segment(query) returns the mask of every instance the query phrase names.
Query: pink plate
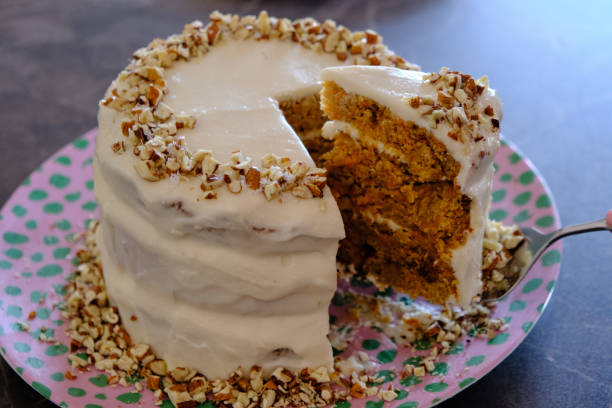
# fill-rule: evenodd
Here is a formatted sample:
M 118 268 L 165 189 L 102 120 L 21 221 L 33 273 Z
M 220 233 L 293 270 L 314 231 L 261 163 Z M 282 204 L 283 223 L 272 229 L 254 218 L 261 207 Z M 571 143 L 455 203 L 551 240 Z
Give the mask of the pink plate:
M 25 381 L 47 398 L 62 407 L 113 408 L 132 405 L 154 406 L 154 397 L 150 391 L 137 392 L 134 387 L 109 386 L 103 373 L 94 369 L 83 373 L 72 370 L 78 377 L 72 381 L 64 377 L 69 367 L 67 360 L 69 340 L 65 333 L 68 323 L 61 317 L 62 288 L 72 270 L 73 257 L 79 244 L 75 237 L 82 232 L 89 221 L 98 215 L 93 192 L 92 159 L 96 130 L 94 129 L 56 153 L 31 174 L 14 193 L 0 212 L 0 349 L 5 359 Z M 505 318 L 511 327 L 488 341 L 474 337 L 462 337 L 455 347 L 437 363 L 434 371 L 424 377 L 399 378 L 392 372 L 400 372 L 403 365 L 416 363 L 415 355 L 406 348 L 398 347 L 382 334 L 368 328 L 360 329 L 349 349 L 366 351 L 380 362 L 381 372 L 400 392 L 396 401 L 382 403 L 376 398 L 339 403 L 338 408 L 427 407 L 449 398 L 484 376 L 513 351 L 525 338 L 547 305 L 560 269 L 561 244 L 557 243 L 546 252 L 524 282 L 494 310 L 494 317 Z M 491 218 L 508 224 L 516 223 L 522 226 L 535 226 L 546 233 L 560 227 L 558 212 L 549 189 L 533 165 L 513 145 L 503 142 L 497 157 Z M 332 319 L 342 320 L 342 309 L 332 305 Z M 58 341 L 44 342 L 38 340 L 41 331 Z M 421 341 L 416 347 L 425 351 L 430 345 Z M 166 401 L 161 407 L 170 408 L 172 404 Z M 199 407 L 213 407 L 209 402 Z

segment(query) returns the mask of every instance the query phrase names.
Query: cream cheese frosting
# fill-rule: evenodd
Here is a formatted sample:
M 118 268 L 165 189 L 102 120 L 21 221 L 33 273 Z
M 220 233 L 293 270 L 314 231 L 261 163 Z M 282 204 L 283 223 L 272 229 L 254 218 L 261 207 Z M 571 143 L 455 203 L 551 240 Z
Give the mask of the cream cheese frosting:
M 458 304 L 467 305 L 482 289 L 481 275 L 482 243 L 489 209 L 494 169 L 492 165 L 493 159 L 499 147 L 499 131 L 489 126 L 480 126 L 477 132 L 483 136 L 478 142 L 456 140 L 448 136 L 452 129 L 445 120 L 435 126 L 422 114 L 428 107 L 412 107 L 409 102 L 412 97 L 428 97 L 434 100 L 438 97 L 438 89 L 426 80 L 428 74 L 424 72 L 403 70 L 387 67 L 351 66 L 349 67 L 333 67 L 322 70 L 321 79 L 335 83 L 349 93 L 365 96 L 390 109 L 392 113 L 404 120 L 409 121 L 429 130 L 437 139 L 443 143 L 451 155 L 462 166 L 455 182 L 464 194 L 471 198 L 470 216 L 471 230 L 468 234 L 466 243 L 453 251 L 451 263 L 458 283 Z M 476 101 L 475 110 L 482 111 L 490 105 L 498 121 L 502 116 L 502 104 L 495 91 L 487 87 Z M 331 138 L 339 131 L 347 132 L 352 138 L 359 137 L 358 132 L 347 123 L 333 121 L 323 127 L 323 138 Z
M 153 183 L 143 179 L 134 170 L 135 156 L 113 152 L 110 147 L 121 133 L 121 124 L 127 117 L 122 113 L 101 105 L 99 116 L 99 129 L 94 166 L 95 190 L 102 213 L 99 241 L 104 272 L 110 298 L 119 308 L 124 323 L 134 341 L 149 343 L 170 367 L 180 366 L 195 367 L 211 378 L 227 376 L 238 366 L 261 365 L 267 373 L 279 366 L 295 370 L 307 367 L 332 366 L 331 347 L 328 340 L 328 306 L 336 287 L 335 257 L 339 240 L 344 237 L 343 223 L 337 206 L 327 186 L 321 198 L 301 199 L 289 194 L 268 202 L 262 193 L 244 188 L 239 195 L 220 188 L 216 200 L 204 200 L 199 178 L 168 177 Z M 279 100 L 315 94 L 320 88 L 319 72 L 324 68 L 342 63 L 333 55 L 314 52 L 287 42 L 245 40 L 217 44 L 203 57 L 176 63 L 164 73 L 169 89 L 163 101 L 178 114 L 186 113 L 196 118 L 198 126 L 181 131 L 190 150 L 208 149 L 220 160 L 227 160 L 236 149 L 257 160 L 269 152 L 315 166 L 296 134 L 286 121 L 278 105 Z

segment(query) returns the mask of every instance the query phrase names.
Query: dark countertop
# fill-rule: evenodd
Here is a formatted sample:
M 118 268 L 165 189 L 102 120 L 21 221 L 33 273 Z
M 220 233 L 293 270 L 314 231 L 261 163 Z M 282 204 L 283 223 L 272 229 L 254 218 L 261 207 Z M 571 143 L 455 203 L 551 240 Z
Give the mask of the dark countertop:
M 133 50 L 148 43 L 150 39 L 179 32 L 185 23 L 199 18 L 205 20 L 212 9 L 248 15 L 265 8 L 273 15 L 294 18 L 310 15 L 319 19 L 332 18 L 352 29 L 373 28 L 383 35 L 386 44 L 408 60 L 420 64 L 427 72 L 447 66 L 478 76 L 486 73 L 504 101 L 503 133 L 535 163 L 553 191 L 564 225 L 601 218 L 612 203 L 612 130 L 609 124 L 612 95 L 609 76 L 612 72 L 612 4 L 605 1 L 575 2 L 564 1 L 504 2 L 435 0 L 423 1 L 323 1 L 303 2 L 253 1 L 249 2 L 184 0 L 169 2 L 139 0 L 130 2 L 90 0 L 41 2 L 33 0 L 3 0 L 0 6 L 0 158 L 0 204 L 4 203 L 23 178 L 48 156 L 96 124 L 97 103 L 109 83 L 126 64 Z M 440 407 L 597 407 L 612 406 L 612 295 L 612 239 L 608 233 L 600 232 L 565 240 L 561 275 L 548 308 L 525 341 L 508 358 L 483 379 Z M 54 407 L 26 384 L 2 361 L 0 365 L 0 407 Z

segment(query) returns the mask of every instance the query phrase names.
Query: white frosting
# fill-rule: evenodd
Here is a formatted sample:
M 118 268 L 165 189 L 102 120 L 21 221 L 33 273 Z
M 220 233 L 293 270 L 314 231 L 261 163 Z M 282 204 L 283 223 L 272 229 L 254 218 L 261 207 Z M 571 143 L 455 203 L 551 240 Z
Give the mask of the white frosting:
M 431 131 L 434 136 L 443 143 L 453 158 L 460 164 L 461 168 L 456 181 L 462 192 L 472 199 L 470 211 L 472 231 L 468 235 L 465 245 L 453 251 L 451 264 L 458 282 L 458 304 L 467 305 L 473 297 L 479 293 L 482 287 L 481 276 L 481 260 L 482 242 L 487 219 L 491 193 L 493 172 L 492 161 L 499 147 L 499 136 L 497 132 L 481 128 L 480 133 L 485 137 L 480 143 L 463 143 L 449 137 L 448 133 L 451 129 L 444 120 L 436 128 L 432 128 L 429 121 L 421 115 L 420 110 L 411 107 L 405 100 L 414 96 L 430 96 L 435 100 L 437 96 L 437 88 L 423 80 L 424 72 L 410 71 L 386 67 L 352 66 L 328 68 L 322 71 L 321 76 L 322 81 L 332 81 L 349 93 L 365 96 L 390 109 L 392 113 L 406 121 L 410 121 Z M 501 120 L 502 105 L 494 90 L 489 88 L 478 98 L 475 108 L 479 111 L 490 105 Z M 326 132 L 347 129 L 343 124 L 330 125 Z M 486 153 L 483 159 L 479 157 L 482 151 Z
M 138 159 L 130 153 L 118 154 L 112 152 L 111 145 L 122 138 L 120 126 L 124 118 L 119 112 L 101 106 L 94 169 L 95 191 L 103 215 L 99 240 L 105 277 L 110 298 L 119 308 L 124 324 L 134 340 L 149 343 L 169 365 L 193 367 L 213 378 L 227 375 L 238 366 L 262 365 L 267 372 L 280 365 L 295 370 L 305 367 L 331 366 L 331 348 L 326 336 L 328 332 L 328 306 L 336 286 L 335 258 L 338 241 L 345 236 L 340 213 L 328 187 L 322 199 L 300 199 L 284 193 L 279 200 L 267 201 L 262 193 L 245 188 L 237 195 L 221 187 L 216 200 L 204 200 L 199 178 L 181 179 L 168 178 L 154 183 L 143 180 L 132 168 Z M 334 55 L 312 52 L 292 42 L 266 41 L 235 41 L 216 45 L 202 58 L 177 63 L 164 74 L 169 88 L 164 100 L 176 113 L 184 112 L 197 116 L 194 130 L 180 130 L 190 150 L 209 149 L 218 160 L 225 162 L 236 149 L 252 158 L 256 167 L 264 154 L 273 153 L 312 165 L 312 160 L 278 108 L 278 99 L 310 95 L 320 90 L 319 75 L 322 68 L 340 63 Z M 278 349 L 293 350 L 278 357 L 273 351 Z M 129 319 L 132 314 L 139 318 L 134 323 Z

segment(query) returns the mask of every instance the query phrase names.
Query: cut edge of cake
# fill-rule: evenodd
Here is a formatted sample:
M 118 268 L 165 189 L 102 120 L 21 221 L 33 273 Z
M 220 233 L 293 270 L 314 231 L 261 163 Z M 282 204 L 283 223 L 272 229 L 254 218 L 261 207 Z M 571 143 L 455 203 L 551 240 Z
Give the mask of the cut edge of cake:
M 328 180 L 343 215 L 347 238 L 341 242 L 339 256 L 340 261 L 354 264 L 358 272 L 385 286 L 390 286 L 416 297 L 421 296 L 440 305 L 449 302 L 466 306 L 482 291 L 481 270 L 482 241 L 488 218 L 493 171 L 493 158 L 499 146 L 499 125 L 502 115 L 501 103 L 485 78 L 474 80 L 471 76 L 443 68 L 439 73 L 429 74 L 383 67 L 364 67 L 352 66 L 328 68 L 322 71 L 321 105 L 330 120 L 323 126 L 323 138 L 333 139 L 333 147 L 322 156 L 318 164 L 328 170 Z

